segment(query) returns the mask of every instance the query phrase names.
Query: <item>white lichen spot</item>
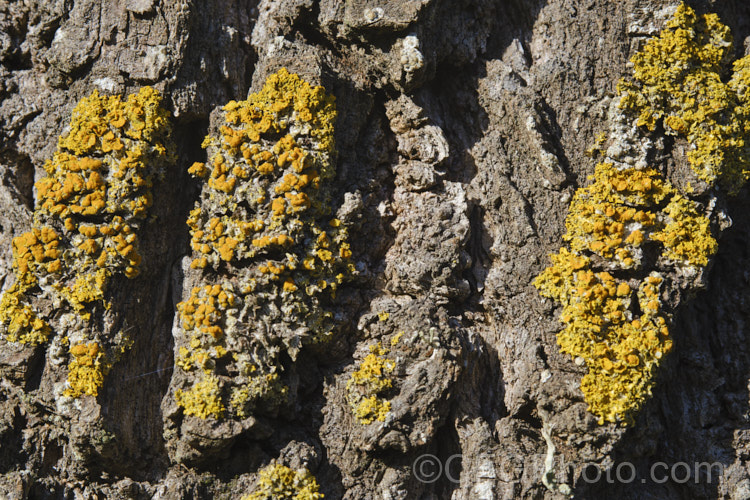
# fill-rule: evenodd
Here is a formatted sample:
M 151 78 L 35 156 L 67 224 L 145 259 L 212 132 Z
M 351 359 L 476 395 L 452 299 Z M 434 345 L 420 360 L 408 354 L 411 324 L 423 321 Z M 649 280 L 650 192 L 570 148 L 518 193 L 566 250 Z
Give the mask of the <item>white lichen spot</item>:
M 283 49 L 287 41 L 283 36 L 276 36 L 267 47 L 266 52 L 266 56 L 270 56 L 279 51 Z
M 366 8 L 364 11 L 364 18 L 367 23 L 373 23 L 383 18 L 384 13 L 383 9 L 379 7 L 373 8 Z
M 405 72 L 408 73 L 412 73 L 422 68 L 424 64 L 424 59 L 422 54 L 419 49 L 419 39 L 414 35 L 409 35 L 402 40 L 401 56 L 400 61 Z
M 153 0 L 129 0 L 126 4 L 126 9 L 137 14 L 144 14 L 152 11 L 154 7 L 155 1 Z
M 612 164 L 618 169 L 636 168 L 642 169 L 647 167 L 649 155 L 653 147 L 653 142 L 649 139 L 642 136 L 635 121 L 622 112 L 619 105 L 621 99 L 613 99 L 608 110 L 608 116 L 610 123 L 610 130 L 609 134 L 610 144 L 605 154 L 605 161 Z
M 149 46 L 143 59 L 144 75 L 147 80 L 157 80 L 165 69 L 169 61 L 168 51 L 166 45 Z
M 117 89 L 117 83 L 112 79 L 108 77 L 98 78 L 92 83 L 104 91 L 109 92 L 115 92 Z

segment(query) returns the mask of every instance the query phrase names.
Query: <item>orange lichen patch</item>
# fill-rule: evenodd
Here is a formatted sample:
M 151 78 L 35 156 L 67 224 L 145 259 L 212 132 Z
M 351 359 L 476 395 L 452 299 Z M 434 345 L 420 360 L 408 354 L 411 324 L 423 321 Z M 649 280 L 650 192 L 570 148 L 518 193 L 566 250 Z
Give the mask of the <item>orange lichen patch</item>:
M 274 216 L 282 216 L 285 212 L 286 201 L 283 198 L 277 198 L 273 200 L 271 207 Z
M 204 178 L 209 174 L 209 170 L 204 163 L 196 162 L 187 170 L 190 174 L 196 177 Z
M 639 262 L 635 257 L 638 253 L 637 248 L 644 243 L 646 234 L 650 232 L 658 217 L 649 208 L 659 204 L 668 196 L 677 193 L 663 181 L 659 173 L 652 169 L 616 169 L 612 164 L 603 163 L 596 166 L 593 184 L 586 188 L 577 190 L 570 207 L 570 213 L 566 221 L 567 232 L 564 238 L 569 241 L 573 252 L 580 253 L 587 250 L 607 259 L 614 258 L 626 267 L 636 266 Z
M 177 307 L 180 314 L 181 327 L 187 331 L 193 331 L 207 334 L 216 339 L 221 338 L 228 316 L 228 311 L 239 307 L 240 300 L 229 287 L 218 285 L 210 285 L 203 287 L 197 287 L 192 290 L 190 297 L 186 301 L 179 303 Z
M 290 236 L 283 234 L 273 236 L 265 235 L 260 238 L 252 239 L 252 245 L 256 247 L 261 248 L 273 245 L 276 246 L 286 246 L 294 242 Z
M 213 177 L 209 178 L 209 186 L 220 191 L 227 193 L 231 193 L 235 188 L 237 180 L 233 175 L 228 175 L 223 173 L 217 177 Z M 215 168 L 214 172 L 218 171 Z
M 577 192 L 566 221 L 568 247 L 552 257 L 552 263 L 534 282 L 541 294 L 562 304 L 561 320 L 566 326 L 557 336 L 562 351 L 584 361 L 589 370 L 580 385 L 591 410 L 601 422 L 631 421 L 651 392 L 656 368 L 672 346 L 667 323 L 668 314 L 663 310 L 661 288 L 666 285 L 671 290 L 685 285 L 672 282 L 653 269 L 645 276 L 627 271 L 642 268 L 646 259 L 651 266 L 694 276 L 717 250 L 708 218 L 701 214 L 701 206 L 676 191 L 656 170 L 599 164 L 592 185 Z M 632 57 L 633 77 L 619 82 L 620 108 L 640 126 L 652 132 L 662 127 L 666 134 L 682 136 L 691 144 L 686 159 L 699 178 L 711 185 L 718 183 L 734 195 L 750 176 L 748 149 L 750 137 L 750 55 L 735 62 L 731 76 L 727 78 L 732 49 L 732 36 L 715 14 L 697 15 L 693 9 L 682 3 L 659 35 L 649 40 L 641 51 Z
M 325 184 L 334 177 L 333 124 L 336 114 L 333 97 L 319 87 L 313 87 L 284 69 L 270 77 L 261 90 L 240 102 L 232 101 L 223 108 L 224 123 L 219 126 L 215 137 L 207 137 L 203 144 L 208 150 L 207 163 L 191 165 L 190 173 L 205 180 L 200 202 L 188 217 L 194 259 L 190 267 L 202 269 L 206 283 L 222 282 L 216 271 L 232 274 L 233 290 L 237 290 L 237 303 L 245 304 L 243 321 L 259 321 L 258 314 L 265 314 L 263 320 L 300 337 L 289 342 L 262 330 L 251 335 L 226 329 L 236 321 L 236 308 L 223 308 L 211 302 L 206 290 L 214 285 L 199 286 L 180 307 L 177 365 L 190 374 L 197 367 L 223 381 L 218 387 L 221 400 L 226 400 L 225 390 L 232 393 L 229 409 L 233 417 L 243 417 L 255 405 L 248 402 L 260 398 L 265 402 L 283 392 L 277 374 L 279 353 L 293 345 L 302 346 L 304 339 L 328 335 L 333 328 L 333 315 L 323 307 L 339 285 L 354 271 L 345 227 L 341 223 L 324 232 L 319 226 L 330 221 L 330 188 Z M 215 348 L 248 344 L 253 347 L 260 342 L 263 346 L 251 362 L 261 373 L 244 373 L 250 362 L 247 353 L 232 353 L 231 361 L 216 362 Z
M 137 276 L 140 262 L 135 235 L 126 243 L 123 237 L 135 222 L 127 222 L 145 218 L 148 207 L 152 204 L 151 188 L 153 175 L 161 175 L 160 169 L 174 161 L 173 147 L 169 141 L 168 112 L 160 107 L 160 98 L 157 92 L 148 86 L 122 102 L 118 96 L 102 97 L 96 92 L 81 101 L 73 112 L 69 134 L 60 139 L 58 151 L 45 166 L 48 175 L 36 183 L 39 200 L 39 212 L 63 220 L 65 230 L 70 234 L 77 229 L 86 238 L 75 245 L 82 253 L 76 256 L 79 266 L 88 261 L 97 266 L 121 270 L 129 277 Z M 112 224 L 97 225 L 78 222 L 80 217 L 111 217 Z M 103 158 L 93 158 L 84 154 L 103 155 Z M 116 249 L 105 254 L 101 249 Z
M 227 216 L 206 218 L 200 208 L 195 208 L 190 214 L 188 221 L 191 231 L 191 245 L 194 251 L 213 258 L 218 258 L 227 262 L 244 257 L 249 251 L 252 255 L 251 247 L 252 235 L 261 230 L 264 225 L 263 221 L 253 221 L 247 222 Z
M 731 55 L 733 43 L 729 28 L 720 22 L 715 14 L 697 15 L 693 9 L 682 3 L 660 34 L 647 42 L 643 49 L 633 56 L 633 78 L 619 82 L 618 90 L 622 95 L 621 108 L 637 116 L 637 125 L 654 130 L 659 123 L 663 124 L 666 133 L 683 136 L 694 146 L 687 154 L 689 163 L 699 177 L 711 185 L 718 179 L 731 194 L 736 193 L 750 175 L 746 146 L 750 138 L 750 131 L 743 125 L 750 116 L 750 109 L 746 82 L 750 80 L 750 56 L 736 62 L 729 82 L 724 78 Z
M 51 228 L 47 227 L 33 228 L 33 230 L 13 239 L 13 267 L 18 275 L 25 275 L 29 273 L 34 273 L 40 265 L 44 265 L 45 270 L 51 273 L 59 271 L 61 264 L 59 259 L 62 255 L 60 248 L 60 242 L 58 234 Z
M 137 251 L 138 239 L 136 233 L 153 200 L 150 191 L 153 178 L 163 175 L 164 169 L 175 161 L 167 111 L 160 106 L 161 99 L 154 89 L 146 87 L 123 102 L 119 96 L 102 97 L 96 92 L 80 101 L 73 111 L 69 131 L 59 139 L 57 151 L 44 165 L 46 175 L 35 184 L 37 201 L 32 230 L 13 240 L 15 283 L 0 299 L 0 329 L 10 341 L 37 344 L 45 342 L 55 328 L 65 331 L 75 325 L 77 336 L 92 328 L 87 324 L 93 313 L 110 306 L 105 298 L 110 275 L 120 272 L 131 278 L 137 275 L 141 259 Z M 91 343 L 82 342 L 72 347 L 66 396 L 96 395 L 109 366 L 103 350 L 112 348 L 112 352 L 122 352 L 119 336 Z M 55 315 L 43 316 L 38 303 L 54 306 Z M 74 321 L 69 318 L 71 310 L 79 316 Z
M 609 163 L 597 164 L 593 184 L 577 191 L 571 203 L 569 215 L 566 221 L 567 234 L 563 238 L 570 243 L 571 250 L 578 254 L 588 251 L 607 259 L 614 259 L 620 265 L 627 268 L 639 265 L 638 248 L 650 241 L 661 241 L 668 250 L 668 258 L 685 262 L 689 265 L 705 265 L 708 257 L 716 251 L 716 244 L 710 232 L 708 219 L 698 214 L 694 203 L 684 198 L 654 169 L 617 169 Z M 660 211 L 655 209 L 665 201 L 669 201 L 667 207 Z M 664 227 L 665 220 L 673 221 Z
M 655 367 L 672 346 L 666 337 L 666 321 L 661 314 L 661 301 L 658 291 L 663 278 L 653 274 L 641 281 L 636 295 L 629 283 L 615 277 L 609 271 L 595 270 L 594 255 L 603 260 L 595 265 L 618 271 L 640 267 L 640 247 L 647 245 L 660 250 L 662 257 L 683 266 L 703 266 L 716 250 L 716 243 L 710 232 L 708 219 L 698 214 L 695 203 L 683 198 L 655 169 L 617 169 L 611 164 L 597 164 L 593 184 L 576 192 L 566 222 L 567 233 L 563 237 L 570 245 L 551 256 L 552 264 L 533 281 L 542 295 L 558 301 L 562 306 L 561 320 L 566 327 L 557 335 L 562 352 L 584 360 L 590 372 L 582 381 L 581 387 L 592 412 L 600 417 L 600 422 L 630 421 L 650 394 Z
M 298 212 L 302 211 L 306 209 L 310 206 L 310 201 L 308 197 L 305 193 L 296 193 L 298 194 L 285 193 L 285 197 L 288 201 L 290 205 L 293 212 Z
M 73 359 L 68 366 L 68 386 L 62 394 L 68 397 L 77 398 L 84 394 L 93 396 L 97 396 L 99 388 L 103 385 L 104 378 L 111 366 L 107 359 L 105 354 L 97 342 L 76 344 L 70 347 L 70 353 Z
M 581 262 L 575 262 L 576 257 L 561 251 L 561 255 L 552 261 L 563 265 L 549 268 L 536 279 L 535 284 L 543 295 L 559 300 L 563 305 L 561 320 L 567 327 L 557 335 L 561 351 L 575 358 L 582 358 L 590 370 L 581 383 L 581 388 L 592 412 L 599 417 L 600 423 L 622 421 L 629 423 L 649 396 L 653 383 L 654 371 L 660 360 L 671 348 L 671 344 L 662 333 L 666 328 L 666 321 L 659 314 L 661 303 L 657 292 L 661 278 L 649 276 L 637 292 L 642 316 L 635 318 L 631 305 L 634 299 L 630 286 L 606 272 L 594 272 L 589 269 L 571 270 Z
M 332 151 L 333 122 L 335 118 L 334 98 L 326 93 L 324 87 L 313 87 L 296 75 L 283 68 L 276 73 L 269 76 L 263 88 L 259 93 L 251 95 L 247 101 L 238 102 L 232 101 L 225 106 L 227 124 L 234 125 L 244 123 L 250 125 L 244 129 L 251 142 L 257 142 L 259 136 L 267 132 L 278 132 L 280 128 L 277 119 L 279 115 L 290 116 L 297 121 L 309 126 L 311 135 L 319 141 L 319 150 Z
M 283 291 L 288 292 L 293 292 L 297 290 L 298 288 L 294 282 L 291 278 L 289 278 L 283 282 Z

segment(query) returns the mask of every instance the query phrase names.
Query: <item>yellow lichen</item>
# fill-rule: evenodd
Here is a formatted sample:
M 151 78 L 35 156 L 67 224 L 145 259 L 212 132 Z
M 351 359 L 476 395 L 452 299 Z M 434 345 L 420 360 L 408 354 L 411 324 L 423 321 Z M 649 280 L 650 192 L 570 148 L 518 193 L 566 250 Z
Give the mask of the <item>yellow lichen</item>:
M 124 101 L 118 96 L 101 96 L 95 91 L 77 104 L 72 113 L 68 132 L 59 138 L 57 152 L 43 165 L 47 174 L 35 183 L 37 199 L 32 229 L 13 240 L 13 264 L 16 280 L 0 301 L 0 331 L 10 341 L 37 345 L 45 342 L 58 326 L 53 319 L 64 315 L 41 317 L 39 302 L 51 302 L 77 314 L 81 323 L 75 327 L 83 330 L 98 306 L 106 310 L 109 306 L 105 298 L 110 276 L 120 273 L 131 279 L 138 274 L 141 258 L 138 252 L 138 230 L 152 201 L 151 187 L 153 179 L 164 174 L 164 169 L 176 160 L 170 138 L 169 113 L 160 106 L 161 98 L 156 90 L 145 87 Z M 122 351 L 118 346 L 108 345 L 108 338 L 87 343 L 83 339 L 71 349 L 67 396 L 96 395 L 109 366 L 103 353 Z M 81 345 L 97 350 L 97 354 L 83 353 Z
M 110 366 L 103 351 L 98 343 L 93 342 L 91 343 L 82 343 L 74 345 L 70 347 L 70 353 L 73 358 L 68 367 L 68 386 L 62 394 L 68 397 L 77 398 L 84 394 L 94 396 L 98 395 L 99 388 L 103 385 L 104 377 L 109 370 Z
M 233 388 L 230 401 L 230 405 L 238 416 L 242 418 L 249 416 L 249 409 L 254 407 L 258 402 L 262 401 L 264 405 L 280 404 L 286 399 L 288 392 L 288 388 L 281 382 L 277 373 L 270 373 L 272 374 L 261 375 L 250 377 L 250 381 L 244 385 Z
M 227 320 L 227 310 L 232 309 L 237 309 L 240 300 L 228 285 L 216 285 L 194 288 L 189 299 L 177 305 L 180 314 L 181 326 L 186 332 L 194 331 L 209 335 L 216 341 L 224 335 L 223 327 Z
M 661 295 L 665 278 L 656 270 L 642 269 L 647 255 L 651 266 L 688 268 L 690 274 L 706 265 L 717 249 L 708 218 L 699 213 L 699 205 L 681 194 L 656 170 L 604 163 L 596 166 L 593 184 L 576 192 L 566 222 L 565 247 L 551 257 L 552 263 L 533 282 L 541 294 L 562 304 L 560 319 L 566 326 L 557 336 L 562 351 L 584 362 L 589 370 L 580 385 L 590 409 L 602 422 L 631 421 L 650 394 L 656 369 L 672 345 Z M 711 185 L 718 183 L 734 195 L 749 175 L 746 146 L 750 132 L 750 95 L 750 57 L 734 62 L 732 78 L 722 78 L 731 55 L 732 41 L 728 28 L 714 14 L 700 15 L 682 3 L 659 36 L 653 38 L 632 58 L 633 76 L 619 82 L 620 110 L 634 117 L 637 125 L 651 132 L 659 130 L 685 139 L 692 145 L 687 154 L 688 162 L 699 178 Z M 600 147 L 604 136 L 599 136 L 595 149 Z
M 230 417 L 245 418 L 251 410 L 269 411 L 286 397 L 288 389 L 282 382 L 279 355 L 284 349 L 295 350 L 305 343 L 328 337 L 333 327 L 332 315 L 325 306 L 340 285 L 354 272 L 345 224 L 330 219 L 330 182 L 335 174 L 333 127 L 336 116 L 334 98 L 321 87 L 313 86 L 283 68 L 268 78 L 261 90 L 244 101 L 232 101 L 222 108 L 224 121 L 215 137 L 207 137 L 202 145 L 209 151 L 206 163 L 193 163 L 188 172 L 204 181 L 201 200 L 188 217 L 193 254 L 192 269 L 202 269 L 205 286 L 197 288 L 180 306 L 180 333 L 175 364 L 192 376 L 195 368 L 222 378 L 222 397 L 227 400 Z M 230 275 L 236 305 L 222 306 L 206 294 L 217 283 L 227 286 L 226 275 Z M 219 364 L 215 349 L 240 345 L 253 354 L 232 352 Z M 253 333 L 229 326 L 237 323 L 240 309 L 245 323 L 260 325 Z M 282 331 L 289 331 L 292 339 L 284 337 Z
M 351 376 L 347 383 L 348 400 L 356 418 L 362 424 L 367 425 L 375 421 L 385 421 L 391 407 L 391 402 L 381 397 L 385 393 L 393 387 L 393 380 L 387 376 L 395 370 L 395 362 L 384 357 L 389 352 L 378 343 L 370 346 L 370 353 L 363 359 L 358 368 Z
M 201 381 L 197 382 L 192 388 L 186 391 L 178 389 L 175 394 L 175 398 L 178 405 L 183 408 L 184 414 L 204 419 L 211 417 L 215 419 L 221 418 L 224 414 L 225 408 L 221 400 L 221 392 L 218 378 L 208 374 L 205 374 Z
M 70 287 L 60 286 L 57 288 L 61 296 L 63 296 L 78 314 L 79 313 L 85 319 L 90 319 L 90 312 L 86 311 L 86 305 L 96 302 L 100 302 L 107 307 L 108 305 L 104 299 L 104 294 L 109 278 L 109 271 L 105 269 L 100 269 L 91 274 L 79 274 L 74 282 Z
M 661 313 L 659 290 L 662 278 L 653 273 L 639 283 L 636 292 L 632 287 L 638 278 L 625 279 L 612 274 L 616 271 L 642 268 L 641 247 L 660 249 L 662 257 L 683 266 L 703 266 L 718 247 L 710 232 L 708 219 L 698 214 L 694 203 L 683 197 L 654 169 L 617 168 L 610 164 L 597 164 L 593 185 L 578 190 L 571 203 L 564 238 L 570 245 L 551 256 L 552 264 L 533 281 L 542 295 L 558 301 L 563 307 L 560 319 L 567 327 L 557 335 L 561 351 L 584 361 L 589 370 L 580 385 L 592 412 L 603 421 L 630 421 L 650 394 L 656 367 L 671 347 L 665 318 Z M 596 270 L 593 255 L 603 260 L 606 270 Z
M 662 242 L 666 249 L 665 258 L 695 266 L 707 266 L 708 258 L 719 250 L 716 240 L 712 237 L 708 219 L 699 215 L 696 210 L 694 203 L 679 195 L 675 195 L 663 211 L 666 216 L 666 224 L 663 229 L 653 234 L 650 238 Z
M 390 344 L 391 342 L 391 346 L 396 346 L 400 341 L 405 333 L 406 332 L 401 331 L 391 339 Z
M 36 346 L 46 342 L 51 332 L 49 324 L 44 320 L 38 317 L 31 307 L 23 302 L 25 299 L 16 284 L 4 294 L 0 300 L 0 323 L 5 324 L 7 331 L 6 339 L 10 342 L 15 342 L 32 345 Z
M 254 492 L 241 498 L 244 500 L 320 500 L 325 496 L 319 492 L 319 486 L 314 476 L 306 469 L 294 470 L 283 465 L 274 463 L 266 467 L 259 472 L 259 478 Z
M 732 78 L 727 82 L 722 78 L 729 62 L 732 50 L 732 37 L 729 29 L 721 23 L 715 14 L 698 15 L 687 5 L 681 4 L 660 35 L 649 40 L 641 51 L 633 56 L 633 78 L 619 83 L 618 90 L 622 93 L 621 108 L 638 116 L 637 124 L 653 131 L 660 124 L 666 133 L 683 137 L 694 146 L 687 154 L 689 163 L 698 176 L 711 185 L 718 181 L 732 194 L 736 193 L 750 175 L 746 145 L 750 139 L 749 131 L 744 125 L 750 117 L 750 97 L 747 93 L 747 83 L 750 79 L 750 55 L 734 63 Z

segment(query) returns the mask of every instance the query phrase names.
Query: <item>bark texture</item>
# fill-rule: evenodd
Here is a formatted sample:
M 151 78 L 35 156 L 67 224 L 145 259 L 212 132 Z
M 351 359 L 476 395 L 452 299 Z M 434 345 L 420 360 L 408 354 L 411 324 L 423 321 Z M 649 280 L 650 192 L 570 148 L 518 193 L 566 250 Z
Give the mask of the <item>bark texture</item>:
M 750 356 L 747 327 L 750 322 L 750 204 L 746 187 L 736 197 L 719 199 L 712 218 L 720 249 L 696 284 L 671 291 L 673 350 L 663 364 L 653 395 L 632 426 L 596 424 L 578 386 L 586 371 L 557 350 L 558 307 L 542 298 L 530 282 L 549 264 L 548 254 L 559 250 L 570 198 L 594 171 L 594 161 L 585 154 L 599 132 L 609 130 L 611 104 L 630 57 L 663 26 L 678 4 L 667 0 L 204 0 L 0 0 L 0 286 L 7 290 L 13 280 L 11 241 L 31 228 L 36 180 L 41 178 L 76 103 L 96 89 L 105 94 L 129 94 L 148 84 L 158 89 L 172 114 L 178 164 L 154 189 L 154 203 L 140 236 L 143 260 L 138 278 L 116 280 L 108 292 L 118 324 L 98 326 L 102 335 L 125 329 L 134 344 L 110 370 L 98 396 L 82 396 L 70 407 L 56 405 L 55 386 L 66 379 L 67 365 L 52 363 L 46 350 L 0 340 L 0 498 L 82 498 L 183 499 L 238 498 L 255 490 L 260 469 L 273 460 L 293 468 L 308 468 L 328 499 L 481 499 L 562 498 L 565 483 L 576 498 L 750 498 Z M 273 415 L 258 415 L 251 424 L 182 417 L 173 400 L 175 304 L 190 297 L 188 214 L 200 197 L 200 184 L 186 173 L 192 162 L 207 161 L 200 141 L 217 126 L 215 109 L 261 89 L 267 76 L 283 67 L 335 95 L 337 162 L 331 209 L 348 228 L 357 275 L 339 290 L 332 304 L 339 329 L 331 343 L 282 363 L 296 398 Z M 395 365 L 386 421 L 361 425 L 347 401 L 347 382 L 377 341 L 390 348 Z M 750 5 L 744 0 L 690 2 L 700 12 L 716 12 L 733 32 L 737 57 L 750 52 Z M 655 463 L 720 463 L 723 471 L 708 481 L 641 481 Z M 583 475 L 591 463 L 613 473 L 621 463 L 634 464 L 639 480 L 588 482 Z M 667 146 L 662 165 L 676 186 L 683 185 L 686 160 Z M 441 476 L 421 481 L 413 464 L 428 453 L 446 467 Z M 554 447 L 554 464 L 545 463 Z

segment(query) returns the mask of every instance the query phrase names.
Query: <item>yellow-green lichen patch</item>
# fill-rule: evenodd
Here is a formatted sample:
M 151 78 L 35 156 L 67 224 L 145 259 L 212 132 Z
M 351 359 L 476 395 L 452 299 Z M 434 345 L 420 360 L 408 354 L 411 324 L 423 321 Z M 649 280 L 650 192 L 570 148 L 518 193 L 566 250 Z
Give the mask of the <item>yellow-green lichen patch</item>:
M 280 464 L 272 464 L 259 471 L 259 479 L 254 491 L 250 494 L 242 497 L 242 500 L 319 500 L 325 496 L 319 492 L 319 486 L 314 476 L 306 469 L 295 470 Z
M 183 410 L 186 415 L 194 416 L 203 419 L 211 417 L 215 419 L 222 418 L 225 408 L 221 400 L 221 393 L 219 379 L 211 375 L 204 375 L 202 379 L 187 391 L 179 389 L 175 392 L 175 397 L 178 404 Z
M 666 133 L 683 137 L 694 146 L 687 154 L 689 163 L 699 177 L 711 185 L 719 180 L 730 193 L 736 193 L 750 175 L 746 145 L 750 139 L 747 121 L 750 116 L 747 83 L 750 79 L 750 60 L 747 56 L 734 64 L 734 72 L 728 83 L 724 78 L 732 51 L 732 38 L 729 29 L 721 23 L 715 14 L 698 15 L 687 5 L 681 4 L 660 35 L 649 40 L 641 51 L 633 56 L 633 77 L 620 82 L 618 90 L 622 95 L 621 108 L 637 116 L 637 124 L 654 131 L 660 124 Z
M 68 372 L 67 387 L 64 392 L 65 396 L 76 398 L 84 394 L 93 396 L 97 396 L 99 389 L 103 384 L 104 378 L 110 367 L 105 355 L 98 343 L 93 342 L 91 343 L 82 343 L 71 346 L 70 351 L 72 360 L 68 366 Z
M 684 262 L 693 266 L 707 266 L 708 258 L 718 250 L 718 244 L 711 234 L 708 218 L 698 215 L 694 203 L 680 195 L 675 195 L 663 211 L 665 224 L 661 230 L 653 234 L 652 238 L 663 243 L 665 247 L 665 257 L 673 261 Z
M 0 300 L 0 323 L 4 324 L 7 332 L 6 339 L 10 342 L 16 342 L 24 344 L 28 344 L 36 346 L 46 342 L 51 332 L 49 324 L 44 320 L 38 317 L 31 307 L 22 301 L 26 300 L 23 293 L 19 293 L 19 288 L 15 285 L 4 294 Z
M 363 425 L 367 425 L 375 421 L 384 421 L 391 408 L 391 403 L 382 396 L 393 386 L 393 382 L 389 375 L 395 368 L 395 362 L 384 356 L 389 352 L 378 343 L 370 346 L 370 353 L 363 359 L 358 368 L 351 376 L 347 383 L 348 402 L 357 420 Z
M 131 279 L 138 274 L 141 260 L 138 248 L 138 231 L 152 202 L 151 185 L 175 160 L 167 111 L 160 106 L 161 98 L 156 90 L 146 86 L 123 101 L 119 96 L 100 96 L 96 91 L 79 102 L 73 110 L 68 131 L 59 139 L 57 151 L 44 166 L 47 175 L 35 183 L 37 197 L 32 230 L 13 240 L 13 265 L 16 279 L 0 300 L 0 332 L 10 341 L 40 345 L 56 331 L 64 335 L 73 328 L 77 342 L 70 354 L 68 387 L 63 394 L 72 398 L 85 394 L 96 395 L 107 369 L 105 352 L 116 353 L 122 351 L 117 335 L 89 342 L 81 332 L 87 331 L 93 315 L 108 309 L 107 290 L 111 277 L 120 273 Z M 50 302 L 55 305 L 55 314 L 48 317 L 41 314 L 41 304 Z M 81 346 L 95 346 L 97 354 L 84 354 Z
M 300 348 L 329 337 L 336 326 L 327 305 L 340 285 L 354 272 L 345 226 L 330 213 L 331 181 L 335 174 L 333 127 L 336 115 L 334 98 L 321 87 L 313 87 L 298 76 L 283 69 L 270 76 L 261 90 L 244 101 L 232 101 L 223 107 L 219 127 L 204 142 L 209 161 L 191 165 L 188 173 L 204 181 L 201 199 L 188 217 L 193 253 L 192 269 L 201 269 L 200 284 L 180 306 L 180 326 L 176 337 L 177 363 L 189 380 L 197 380 L 200 370 L 222 378 L 221 395 L 229 418 L 245 418 L 255 411 L 270 413 L 292 397 L 284 383 L 280 354 L 286 351 L 293 362 Z M 225 306 L 209 296 L 208 291 L 224 292 L 230 298 Z
M 104 292 L 108 283 L 110 274 L 108 270 L 104 269 L 99 269 L 92 273 L 79 273 L 74 282 L 69 286 L 55 286 L 60 295 L 66 299 L 75 312 L 81 315 L 84 319 L 90 319 L 90 313 L 87 309 L 87 306 L 92 303 L 99 302 L 108 307 L 108 303 L 104 299 Z
M 250 415 L 251 411 L 259 404 L 263 404 L 269 406 L 278 406 L 283 404 L 286 400 L 288 393 L 288 387 L 282 383 L 277 373 L 270 373 L 264 375 L 260 374 L 247 376 L 247 382 L 241 385 L 235 386 L 232 390 L 230 404 L 234 411 L 239 417 L 244 418 Z M 252 372 L 257 371 L 253 369 Z
M 684 268 L 703 267 L 718 247 L 710 232 L 708 219 L 698 213 L 695 203 L 683 197 L 654 169 L 617 168 L 610 163 L 597 164 L 593 185 L 578 190 L 571 203 L 564 238 L 570 244 L 551 257 L 552 264 L 533 281 L 542 295 L 554 299 L 562 305 L 561 320 L 566 326 L 557 336 L 561 351 L 584 361 L 589 371 L 580 384 L 591 411 L 600 418 L 600 422 L 631 421 L 651 392 L 656 367 L 672 346 L 659 292 L 663 278 L 655 271 L 643 279 L 622 276 L 624 271 L 638 271 L 646 266 L 644 248 L 661 263 Z

